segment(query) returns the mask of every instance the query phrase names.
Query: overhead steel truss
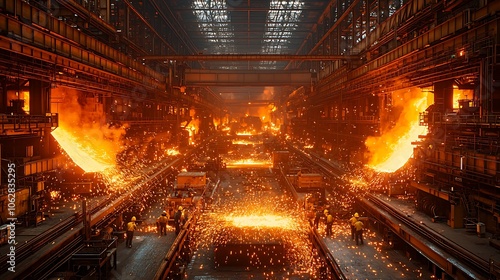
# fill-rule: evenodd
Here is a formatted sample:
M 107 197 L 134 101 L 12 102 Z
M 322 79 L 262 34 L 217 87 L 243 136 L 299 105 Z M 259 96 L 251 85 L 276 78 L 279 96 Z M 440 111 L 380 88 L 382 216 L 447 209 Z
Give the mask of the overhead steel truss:
M 167 61 L 171 60 L 180 61 L 250 61 L 321 61 L 344 60 L 350 60 L 358 58 L 358 56 L 336 55 L 295 55 L 273 54 L 215 54 L 211 55 L 171 55 L 149 56 L 143 56 L 142 60 L 162 60 Z

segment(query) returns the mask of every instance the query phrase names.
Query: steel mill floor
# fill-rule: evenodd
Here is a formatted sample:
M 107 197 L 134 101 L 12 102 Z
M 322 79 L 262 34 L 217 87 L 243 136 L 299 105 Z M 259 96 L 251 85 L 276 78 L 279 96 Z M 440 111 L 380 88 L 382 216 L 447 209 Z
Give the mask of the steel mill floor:
M 167 226 L 167 235 L 160 236 L 156 230 L 156 218 L 160 215 L 163 210 L 159 203 L 155 203 L 151 208 L 147 210 L 141 223 L 134 235 L 132 243 L 132 248 L 126 248 L 125 241 L 121 240 L 118 245 L 117 262 L 117 266 L 116 270 L 111 270 L 107 279 L 125 280 L 144 279 L 153 279 L 160 263 L 175 239 L 174 227 Z
M 389 247 L 373 229 L 368 228 L 364 235 L 364 245 L 357 245 L 351 240 L 347 221 L 337 220 L 333 228 L 333 236 L 321 238 L 334 257 L 347 279 L 431 279 L 432 274 L 426 264 Z M 118 240 L 117 261 L 117 269 L 109 271 L 107 279 L 152 279 L 162 259 L 175 239 L 175 235 L 170 225 L 166 236 L 159 236 L 156 232 L 155 220 L 163 208 L 161 200 L 152 205 L 143 216 L 141 225 L 135 235 L 132 248 L 126 248 L 123 240 Z M 205 247 L 195 250 L 193 258 L 186 268 L 185 275 L 189 280 L 223 279 L 310 279 L 308 273 L 291 275 L 287 269 L 252 268 L 240 266 L 215 266 L 214 261 L 213 247 Z M 474 254 L 478 257 L 487 260 L 500 260 L 500 251 L 491 245 L 497 242 L 492 236 L 487 234 L 483 237 L 468 232 L 464 229 L 452 229 L 443 222 L 432 222 L 429 216 L 415 211 L 414 204 L 383 195 L 377 195 L 387 203 L 398 209 L 423 227 L 429 228 Z M 216 193 L 217 198 L 211 208 L 206 210 L 202 217 L 216 213 L 218 209 L 236 196 L 252 195 L 243 191 L 244 176 L 248 171 L 233 169 L 221 173 L 222 182 Z M 16 241 L 22 243 L 40 234 L 61 220 L 68 217 L 81 207 L 77 202 L 62 202 L 58 205 L 54 205 L 49 216 L 37 227 L 16 227 Z M 280 187 L 269 169 L 263 169 L 258 177 L 262 178 L 266 195 L 278 191 Z M 11 273 L 0 275 L 0 279 L 15 279 Z M 318 233 L 324 237 L 324 224 L 320 224 Z M 0 246 L 0 253 L 7 254 L 8 246 Z M 26 262 L 21 262 L 18 267 L 26 266 Z M 37 258 L 36 253 L 30 258 Z M 85 279 L 96 279 L 91 277 Z
M 322 238 L 324 242 L 330 250 L 348 279 L 399 279 L 403 278 L 412 279 L 431 279 L 432 275 L 423 264 L 410 260 L 403 254 L 395 250 L 384 248 L 382 239 L 370 230 L 365 235 L 365 245 L 357 246 L 350 238 L 347 221 L 337 221 L 334 231 L 334 236 Z M 297 275 L 289 274 L 289 271 L 280 272 L 277 268 L 261 269 L 239 266 L 229 266 L 214 268 L 214 259 L 213 248 L 203 248 L 196 251 L 186 273 L 188 279 L 196 280 L 219 279 L 311 279 L 307 273 Z M 227 190 L 241 187 L 243 179 L 234 169 L 224 177 L 231 179 L 222 182 L 219 193 L 224 194 Z M 272 179 L 267 181 L 273 184 L 273 189 L 279 189 L 278 183 Z M 320 225 L 318 232 L 322 235 L 324 225 Z M 221 204 L 225 204 L 225 197 L 221 196 Z
M 384 195 L 378 193 L 377 197 L 383 198 L 384 202 L 403 213 L 416 224 L 432 230 L 441 235 L 441 238 L 449 241 L 471 253 L 476 257 L 484 260 L 487 262 L 495 261 L 496 262 L 500 261 L 500 241 L 494 238 L 493 234 L 487 233 L 480 237 L 475 231 L 472 232 L 468 231 L 464 228 L 453 229 L 444 222 L 433 222 L 430 216 L 415 210 L 414 203 L 398 199 Z M 428 246 L 429 250 L 430 250 L 437 254 L 442 254 L 450 263 L 454 263 L 454 256 L 449 253 L 439 249 L 432 244 L 424 240 L 419 240 Z M 480 275 L 474 274 L 471 270 L 472 279 L 489 279 L 488 275 Z M 394 219 L 388 215 L 387 218 Z
M 19 246 L 38 236 L 64 220 L 74 215 L 79 211 L 81 211 L 82 206 L 81 201 L 75 200 L 60 200 L 58 201 L 54 201 L 48 208 L 44 215 L 43 221 L 34 226 L 25 226 L 22 221 L 18 221 L 15 230 L 15 236 L 16 246 Z M 46 244 L 38 251 L 32 254 L 26 259 L 21 262 L 16 264 L 16 271 L 21 271 L 30 268 L 32 262 L 36 261 L 40 256 L 42 254 L 50 250 L 57 245 L 57 240 L 48 244 Z M 17 277 L 17 273 L 13 273 L 4 271 L 0 275 L 0 279 L 14 279 Z M 106 198 L 102 196 L 98 196 L 96 197 L 87 199 L 89 204 L 97 204 Z M 6 244 L 0 246 L 0 254 L 5 255 L 8 253 L 10 245 Z M 76 231 L 76 229 L 72 229 L 67 233 L 71 234 L 72 231 Z

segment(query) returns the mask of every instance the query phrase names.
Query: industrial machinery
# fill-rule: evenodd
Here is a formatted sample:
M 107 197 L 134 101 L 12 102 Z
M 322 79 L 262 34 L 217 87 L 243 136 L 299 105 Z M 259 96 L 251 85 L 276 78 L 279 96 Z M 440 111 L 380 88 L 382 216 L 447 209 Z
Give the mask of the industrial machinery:
M 207 180 L 205 172 L 182 172 L 177 175 L 177 179 L 172 190 L 167 197 L 167 205 L 165 211 L 167 211 L 168 215 L 172 218 L 175 212 L 181 206 L 184 208 L 188 208 L 194 205 L 201 200 L 202 195 L 207 187 Z
M 105 279 L 108 272 L 112 269 L 116 269 L 117 261 L 116 257 L 117 247 L 116 239 L 103 239 L 101 240 L 94 240 L 84 241 L 84 246 L 80 250 L 73 254 L 70 260 L 70 270 L 74 271 L 79 276 L 84 276 L 97 273 L 98 279 Z

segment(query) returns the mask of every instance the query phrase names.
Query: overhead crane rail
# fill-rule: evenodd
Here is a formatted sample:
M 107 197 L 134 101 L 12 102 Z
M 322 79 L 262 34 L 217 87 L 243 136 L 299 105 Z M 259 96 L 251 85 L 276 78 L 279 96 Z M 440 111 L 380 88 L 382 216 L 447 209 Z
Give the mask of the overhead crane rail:
M 167 61 L 169 60 L 182 61 L 255 61 L 325 61 L 358 59 L 358 56 L 350 55 L 290 55 L 268 54 L 226 54 L 206 55 L 200 54 L 198 55 L 172 55 L 150 56 L 144 56 L 140 59 L 147 60 L 160 60 Z

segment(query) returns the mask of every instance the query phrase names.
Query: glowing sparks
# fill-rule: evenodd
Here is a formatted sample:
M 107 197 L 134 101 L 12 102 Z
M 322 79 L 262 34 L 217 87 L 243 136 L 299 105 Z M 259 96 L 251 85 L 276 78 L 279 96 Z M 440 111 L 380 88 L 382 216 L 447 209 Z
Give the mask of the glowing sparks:
M 102 172 L 114 166 L 114 160 L 110 158 L 108 154 L 93 146 L 86 142 L 82 141 L 68 131 L 60 127 L 52 131 L 52 134 L 61 147 L 73 161 L 76 164 L 86 172 Z
M 301 273 L 309 273 L 313 275 L 317 273 L 316 269 L 320 267 L 320 261 L 315 253 L 311 251 L 311 244 L 308 237 L 308 225 L 304 215 L 297 214 L 295 201 L 287 196 L 276 196 L 266 192 L 247 196 L 240 196 L 229 199 L 213 212 L 206 212 L 199 225 L 200 229 L 193 239 L 199 242 L 200 247 L 213 250 L 216 261 L 216 267 L 238 262 L 237 259 L 249 267 L 266 268 L 275 268 L 282 271 L 284 264 L 290 275 L 297 275 Z M 248 172 L 245 176 L 252 174 Z
M 165 154 L 169 156 L 173 156 L 178 155 L 181 153 L 177 150 L 172 148 L 170 149 L 165 150 Z
M 291 218 L 275 215 L 244 215 L 242 216 L 229 216 L 225 219 L 233 226 L 236 227 L 244 227 L 265 228 L 269 228 L 294 229 L 294 222 Z

